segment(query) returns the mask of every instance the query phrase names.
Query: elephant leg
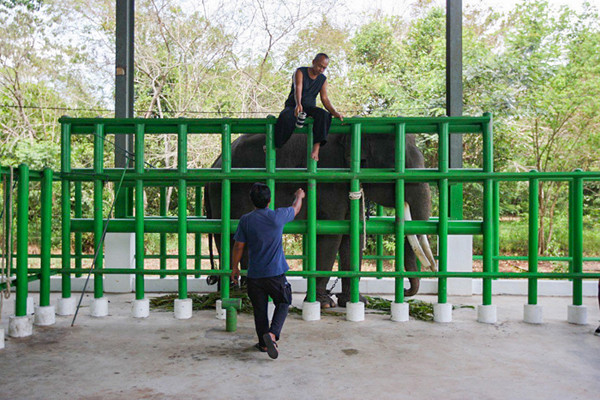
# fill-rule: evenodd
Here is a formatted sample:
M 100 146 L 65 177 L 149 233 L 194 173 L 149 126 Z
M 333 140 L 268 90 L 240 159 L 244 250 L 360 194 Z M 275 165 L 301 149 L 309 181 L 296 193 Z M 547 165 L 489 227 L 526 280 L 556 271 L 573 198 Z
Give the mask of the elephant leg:
M 316 259 L 318 271 L 331 271 L 339 248 L 342 236 L 340 235 L 317 235 L 317 255 Z M 335 307 L 335 302 L 327 292 L 327 285 L 329 281 L 329 277 L 320 277 L 316 279 L 316 289 L 317 301 L 321 302 L 321 307 L 324 308 Z
M 349 271 L 350 269 L 350 236 L 346 235 L 342 237 L 342 240 L 339 251 L 340 261 L 340 270 Z M 342 293 L 337 294 L 338 304 L 341 307 L 345 307 L 347 302 L 350 301 L 350 286 L 351 278 L 342 278 Z M 359 271 L 362 267 L 363 235 L 360 236 Z M 366 298 L 360 295 L 358 300 L 366 304 L 368 303 Z

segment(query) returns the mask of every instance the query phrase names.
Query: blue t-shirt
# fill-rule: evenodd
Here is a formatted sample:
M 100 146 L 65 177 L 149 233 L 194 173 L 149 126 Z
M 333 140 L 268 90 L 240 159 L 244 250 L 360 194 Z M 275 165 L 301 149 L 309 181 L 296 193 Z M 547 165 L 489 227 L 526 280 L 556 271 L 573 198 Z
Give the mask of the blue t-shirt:
M 258 209 L 241 216 L 238 227 L 234 237 L 234 241 L 246 243 L 248 249 L 249 255 L 248 278 L 263 278 L 276 276 L 284 274 L 289 268 L 284 255 L 282 247 L 282 235 L 284 225 L 294 219 L 295 215 L 293 207 L 273 209 L 268 208 Z

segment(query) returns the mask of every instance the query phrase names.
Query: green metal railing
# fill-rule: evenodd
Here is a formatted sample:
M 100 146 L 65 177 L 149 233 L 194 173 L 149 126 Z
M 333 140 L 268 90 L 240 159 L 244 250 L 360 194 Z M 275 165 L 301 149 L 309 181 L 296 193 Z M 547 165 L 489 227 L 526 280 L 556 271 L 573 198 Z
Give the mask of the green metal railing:
M 316 301 L 316 277 L 351 277 L 351 302 L 359 301 L 359 277 L 395 277 L 395 302 L 404 302 L 404 277 L 438 278 L 438 303 L 447 303 L 447 280 L 454 278 L 483 279 L 483 305 L 491 305 L 493 278 L 521 278 L 529 280 L 529 304 L 537 303 L 537 280 L 544 278 L 572 279 L 573 283 L 573 305 L 582 305 L 582 279 L 600 278 L 600 273 L 583 273 L 583 181 L 600 181 L 600 172 L 544 173 L 533 171 L 525 173 L 498 173 L 493 171 L 493 136 L 491 114 L 477 117 L 404 118 L 347 118 L 343 124 L 335 119 L 330 132 L 351 135 L 351 163 L 349 168 L 319 169 L 309 155 L 311 148 L 307 146 L 307 167 L 303 169 L 277 168 L 273 136 L 274 119 L 88 119 L 62 118 L 61 171 L 28 171 L 27 166 L 20 166 L 17 175 L 17 316 L 25 315 L 28 280 L 40 278 L 40 304 L 47 304 L 49 297 L 49 278 L 51 273 L 62 275 L 62 298 L 71 297 L 71 277 L 89 271 L 81 265 L 82 259 L 92 257 L 82 253 L 82 234 L 92 232 L 98 253 L 94 273 L 94 297 L 102 297 L 104 290 L 102 277 L 106 274 L 134 274 L 136 299 L 144 298 L 144 276 L 177 276 L 179 299 L 187 298 L 189 276 L 220 275 L 222 299 L 229 298 L 230 252 L 230 234 L 236 230 L 238 221 L 230 218 L 231 183 L 265 181 L 273 190 L 281 182 L 307 182 L 307 219 L 293 221 L 286 225 L 284 233 L 303 234 L 303 255 L 294 257 L 302 259 L 302 271 L 289 271 L 288 275 L 305 277 L 307 281 L 307 301 Z M 383 182 L 395 184 L 395 217 L 382 216 L 382 209 L 366 223 L 366 233 L 377 236 L 376 271 L 360 271 L 360 237 L 362 230 L 359 199 L 350 200 L 351 220 L 318 220 L 316 210 L 316 185 L 321 182 L 349 182 L 351 191 L 358 191 L 363 182 Z M 506 181 L 528 181 L 530 189 L 529 238 L 529 271 L 525 273 L 499 273 L 497 267 L 498 255 L 498 184 Z M 540 181 L 569 181 L 569 256 L 560 259 L 570 262 L 569 273 L 541 273 L 536 270 L 539 258 L 537 250 L 538 204 L 537 192 Z M 448 235 L 483 235 L 483 272 L 448 272 Z M 439 216 L 428 221 L 404 221 L 404 186 L 410 182 L 427 182 L 438 186 Z M 438 235 L 439 272 L 405 271 L 404 264 L 404 234 Z M 483 185 L 483 220 L 449 220 L 449 186 L 454 183 L 477 182 Z M 351 267 L 349 271 L 318 271 L 316 263 L 316 238 L 324 234 L 349 234 L 351 243 Z M 104 267 L 100 239 L 105 228 L 110 232 L 135 232 L 136 261 L 134 269 Z M 483 168 L 454 170 L 449 169 L 449 134 L 472 133 L 483 135 Z M 42 243 L 40 268 L 27 267 L 29 179 L 42 181 Z M 266 135 L 265 168 L 231 168 L 231 136 L 238 133 L 261 133 Z M 393 135 L 396 143 L 394 168 L 386 169 L 361 169 L 361 136 L 374 133 Z M 439 136 L 437 169 L 406 169 L 405 135 L 411 133 L 432 133 Z M 222 168 L 190 169 L 187 160 L 187 140 L 193 134 L 216 134 L 221 136 Z M 178 147 L 177 169 L 150 169 L 145 167 L 144 147 L 146 135 L 176 134 Z M 104 167 L 106 135 L 135 134 L 135 166 L 126 170 Z M 103 201 L 106 182 L 121 181 L 135 193 L 134 216 L 123 212 L 109 222 L 104 217 Z M 62 251 L 60 268 L 50 268 L 50 227 L 53 178 L 61 184 Z M 220 182 L 222 189 L 222 219 L 208 219 L 201 215 L 202 186 L 210 182 Z M 71 168 L 71 140 L 78 135 L 91 135 L 93 139 L 93 168 Z M 202 269 L 201 234 L 221 234 L 221 250 L 219 270 Z M 145 216 L 143 193 L 145 187 L 157 187 L 160 194 L 159 215 Z M 93 183 L 94 210 L 91 218 L 83 218 L 81 190 L 84 182 Z M 166 216 L 166 187 L 177 187 L 177 216 Z M 159 255 L 145 255 L 144 234 L 160 234 Z M 397 237 L 394 257 L 382 256 L 382 238 L 383 234 L 393 234 Z M 167 233 L 177 234 L 178 255 L 167 255 Z M 187 215 L 187 195 L 189 186 L 195 189 L 195 215 Z M 194 254 L 187 255 L 187 234 L 195 234 Z M 160 258 L 160 269 L 146 269 L 144 260 Z M 312 143 L 312 126 L 310 120 L 299 133 L 308 135 L 307 143 Z M 382 259 L 394 259 L 394 271 L 383 271 Z M 178 269 L 167 269 L 168 258 L 177 258 Z M 194 259 L 194 268 L 187 268 L 188 259 Z M 11 191 L 5 189 L 6 198 Z

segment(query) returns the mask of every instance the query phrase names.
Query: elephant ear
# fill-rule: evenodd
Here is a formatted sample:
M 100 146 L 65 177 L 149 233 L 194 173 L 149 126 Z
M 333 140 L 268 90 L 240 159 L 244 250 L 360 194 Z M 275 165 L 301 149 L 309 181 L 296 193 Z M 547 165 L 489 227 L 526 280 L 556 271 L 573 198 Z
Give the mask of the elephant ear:
M 351 134 L 342 134 L 341 137 L 340 142 L 344 150 L 344 155 L 345 167 L 350 167 L 351 163 Z M 361 137 L 361 167 L 365 167 L 368 160 L 370 156 L 370 142 L 364 133 Z

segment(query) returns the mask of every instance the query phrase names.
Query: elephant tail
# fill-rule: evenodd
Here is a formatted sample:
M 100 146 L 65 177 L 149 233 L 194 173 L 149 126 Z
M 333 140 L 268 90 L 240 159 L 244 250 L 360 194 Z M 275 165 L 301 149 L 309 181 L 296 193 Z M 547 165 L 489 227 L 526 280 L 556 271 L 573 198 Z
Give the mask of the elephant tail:
M 205 214 L 208 219 L 212 219 L 212 211 L 210 201 L 210 197 L 208 194 L 208 188 L 209 187 L 205 186 L 205 194 L 204 198 Z M 209 255 L 211 270 L 215 270 L 214 256 L 213 249 L 213 234 L 209 232 L 208 237 L 208 243 Z M 214 285 L 219 280 L 217 275 L 208 275 L 207 278 L 207 285 Z

